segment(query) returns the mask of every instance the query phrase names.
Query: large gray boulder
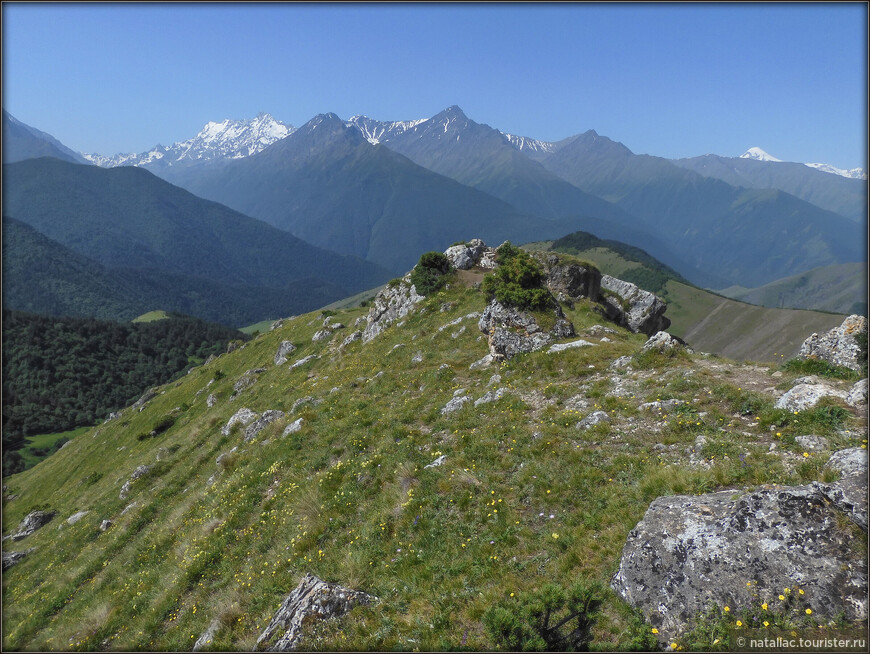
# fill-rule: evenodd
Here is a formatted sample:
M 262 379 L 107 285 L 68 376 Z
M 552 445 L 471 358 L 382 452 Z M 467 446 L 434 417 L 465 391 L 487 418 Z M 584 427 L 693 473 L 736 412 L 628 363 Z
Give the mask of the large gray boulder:
M 575 263 L 564 263 L 555 255 L 549 255 L 544 261 L 544 267 L 548 288 L 559 301 L 568 301 L 586 298 L 597 301 L 600 294 L 602 275 L 596 268 L 583 266 Z
M 862 456 L 847 452 L 833 455 L 831 465 L 841 473 L 841 479 L 831 485 L 817 482 L 795 487 L 767 487 L 751 492 L 722 491 L 699 496 L 672 496 L 655 499 L 643 518 L 629 534 L 612 588 L 629 603 L 640 610 L 656 629 L 662 646 L 692 626 L 695 618 L 712 602 L 720 606 L 727 604 L 738 609 L 763 598 L 773 601 L 787 586 L 805 589 L 804 601 L 818 619 L 830 620 L 842 611 L 848 620 L 867 619 L 867 555 L 857 553 L 852 546 L 855 535 L 843 527 L 843 518 L 866 531 L 866 450 Z
M 424 298 L 417 293 L 415 287 L 410 281 L 410 273 L 396 283 L 387 286 L 378 293 L 373 301 L 373 305 L 366 318 L 367 323 L 362 336 L 363 343 L 370 341 L 382 332 L 392 323 L 408 315 Z
M 808 384 L 802 383 L 796 385 L 779 398 L 775 404 L 775 408 L 784 409 L 791 411 L 801 411 L 809 409 L 817 405 L 823 397 L 834 397 L 846 400 L 849 396 L 849 392 L 838 390 L 826 384 Z
M 486 307 L 478 323 L 479 330 L 487 335 L 491 356 L 496 360 L 509 359 L 518 354 L 540 350 L 557 339 L 575 336 L 574 326 L 567 319 L 555 299 L 550 310 L 555 314 L 555 324 L 549 331 L 545 331 L 538 323 L 534 315 L 530 312 L 517 309 L 494 300 Z
M 244 441 L 249 441 L 256 437 L 266 426 L 279 419 L 284 417 L 284 412 L 279 410 L 266 410 L 261 416 L 246 427 L 244 435 Z
M 352 590 L 333 583 L 326 582 L 308 572 L 294 590 L 286 597 L 268 625 L 258 638 L 255 647 L 258 650 L 268 645 L 276 634 L 281 633 L 277 640 L 268 647 L 268 651 L 290 651 L 296 649 L 302 637 L 304 626 L 318 620 L 325 620 L 340 617 L 359 604 L 367 604 L 377 599 L 361 591 Z
M 247 425 L 258 418 L 259 414 L 247 408 L 241 408 L 229 419 L 225 426 L 221 428 L 221 434 L 226 436 L 229 435 L 232 428 L 235 424 L 240 423 L 243 425 Z
M 53 519 L 57 512 L 55 511 L 43 511 L 37 510 L 31 512 L 25 516 L 19 524 L 16 533 L 3 538 L 3 541 L 9 540 L 18 541 L 30 535 L 42 527 Z
M 856 315 L 849 315 L 840 326 L 822 334 L 814 333 L 803 342 L 798 356 L 807 359 L 821 359 L 833 365 L 841 366 L 856 370 L 861 368 L 858 343 L 855 336 L 860 333 L 867 333 L 867 321 L 864 316 Z
M 603 295 L 600 300 L 606 311 L 607 317 L 618 324 L 627 328 L 636 333 L 643 333 L 649 336 L 666 329 L 670 326 L 671 322 L 664 314 L 667 308 L 666 304 L 654 294 L 644 290 L 631 283 L 604 274 L 601 278 L 600 287 L 611 293 Z
M 467 270 L 472 268 L 480 262 L 482 256 L 489 250 L 494 251 L 492 248 L 488 248 L 484 242 L 480 239 L 473 239 L 467 242 L 449 247 L 444 253 L 454 268 L 458 270 Z

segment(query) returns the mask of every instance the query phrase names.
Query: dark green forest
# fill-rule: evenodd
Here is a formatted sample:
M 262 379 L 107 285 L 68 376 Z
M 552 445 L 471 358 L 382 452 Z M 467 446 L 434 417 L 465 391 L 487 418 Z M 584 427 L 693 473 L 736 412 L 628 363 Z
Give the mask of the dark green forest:
M 167 319 L 144 323 L 122 323 L 86 318 L 57 318 L 15 311 L 4 311 L 2 322 L 2 388 L 3 462 L 4 474 L 12 474 L 24 465 L 17 450 L 25 446 L 27 436 L 65 431 L 76 427 L 94 424 L 112 412 L 131 404 L 148 388 L 180 376 L 210 355 L 224 352 L 229 341 L 250 338 L 231 328 L 176 314 Z

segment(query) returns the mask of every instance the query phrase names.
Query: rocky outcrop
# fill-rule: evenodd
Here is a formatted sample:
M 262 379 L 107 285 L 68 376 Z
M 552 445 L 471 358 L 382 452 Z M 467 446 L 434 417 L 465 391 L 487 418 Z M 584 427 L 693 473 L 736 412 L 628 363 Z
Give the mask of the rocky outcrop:
M 602 275 L 601 280 L 601 288 L 609 292 L 602 294 L 600 301 L 605 310 L 608 319 L 637 333 L 643 333 L 649 336 L 667 329 L 672 322 L 664 316 L 667 306 L 662 300 L 652 293 L 641 289 L 632 283 L 617 279 L 608 275 Z
M 333 331 L 328 328 L 323 329 L 318 331 L 312 336 L 312 342 L 319 342 L 330 339 L 333 335 Z
M 564 263 L 555 255 L 549 255 L 544 261 L 544 268 L 548 287 L 551 293 L 560 301 L 570 301 L 585 298 L 597 301 L 600 294 L 602 275 L 598 269 L 580 265 L 576 263 Z
M 846 400 L 850 394 L 846 391 L 838 390 L 826 384 L 808 384 L 802 383 L 796 385 L 779 398 L 775 404 L 775 408 L 784 409 L 791 411 L 801 411 L 809 409 L 817 405 L 820 400 L 824 397 L 835 397 Z
M 373 305 L 366 318 L 367 322 L 362 338 L 363 342 L 368 342 L 385 330 L 392 323 L 408 315 L 424 298 L 417 293 L 415 287 L 410 281 L 410 273 L 397 282 L 389 284 L 376 295 Z
M 574 327 L 565 317 L 558 303 L 554 299 L 551 310 L 555 315 L 555 323 L 549 331 L 545 331 L 538 323 L 533 314 L 501 303 L 493 299 L 484 311 L 478 323 L 479 330 L 487 335 L 491 356 L 497 360 L 509 359 L 518 354 L 540 350 L 557 339 L 575 336 Z
M 292 651 L 298 646 L 305 625 L 317 620 L 325 620 L 340 617 L 359 604 L 367 604 L 377 599 L 363 592 L 349 589 L 333 583 L 325 582 L 309 572 L 294 590 L 286 597 L 268 625 L 258 638 L 255 646 L 258 651 L 268 645 L 276 634 L 281 634 L 275 642 L 268 647 L 268 651 Z
M 150 389 L 143 394 L 132 406 L 131 408 L 135 409 L 141 412 L 144 408 L 146 403 L 158 395 L 155 389 Z
M 120 499 L 126 499 L 133 482 L 134 482 L 141 477 L 147 474 L 151 471 L 151 466 L 145 465 L 140 465 L 135 469 L 130 478 L 121 488 L 119 495 Z
M 291 423 L 286 427 L 282 433 L 282 437 L 285 437 L 291 434 L 296 433 L 300 431 L 304 422 L 304 418 L 299 418 Z
M 730 490 L 698 496 L 672 496 L 655 499 L 643 518 L 630 533 L 622 553 L 619 570 L 612 580 L 612 588 L 631 605 L 639 609 L 657 631 L 662 645 L 692 626 L 694 619 L 712 602 L 720 606 L 727 604 L 737 608 L 759 603 L 757 598 L 776 598 L 787 586 L 805 589 L 805 603 L 819 619 L 831 619 L 842 611 L 848 620 L 867 619 L 867 564 L 865 555 L 857 554 L 851 544 L 855 536 L 842 526 L 843 516 L 866 531 L 866 450 L 835 453 L 829 464 L 841 473 L 841 479 L 831 485 L 817 482 L 795 487 L 766 487 L 752 492 L 736 493 Z
M 840 326 L 822 334 L 814 333 L 804 341 L 800 350 L 799 357 L 807 359 L 821 359 L 833 365 L 846 367 L 855 370 L 859 370 L 863 361 L 860 360 L 860 350 L 855 336 L 860 333 L 867 333 L 867 321 L 865 317 L 858 315 L 849 315 Z
M 319 355 L 312 354 L 297 361 L 290 365 L 290 369 L 294 369 L 302 366 L 312 361 L 320 358 Z
M 867 404 L 868 394 L 868 379 L 866 378 L 855 383 L 849 391 L 846 398 L 847 403 L 853 406 L 862 406 Z
M 203 633 L 199 637 L 195 642 L 192 651 L 197 652 L 210 645 L 220 629 L 221 623 L 219 619 L 214 619 Z
M 491 269 L 496 267 L 495 256 L 496 258 L 496 249 L 487 246 L 481 239 L 471 239 L 470 241 L 452 246 L 443 252 L 453 267 L 458 270 L 468 270 L 476 266 L 486 269 Z
M 2 551 L 2 570 L 5 571 L 18 563 L 35 550 L 35 548 L 31 548 L 21 551 Z
M 263 372 L 265 372 L 265 368 L 259 368 L 255 369 L 247 370 L 234 384 L 232 397 L 237 395 L 251 386 L 258 380 L 258 375 Z
M 344 348 L 354 342 L 361 340 L 363 336 L 363 330 L 357 330 L 353 332 L 342 341 L 340 348 Z
M 243 425 L 247 425 L 258 418 L 259 414 L 247 408 L 241 408 L 232 416 L 221 430 L 221 434 L 225 435 L 229 435 L 232 428 L 235 424 L 240 423 Z
M 439 411 L 443 415 L 448 415 L 461 409 L 464 404 L 473 400 L 469 395 L 464 395 L 466 389 L 457 389 L 454 393 L 453 398 Z
M 293 353 L 296 349 L 296 346 L 290 341 L 285 340 L 281 342 L 274 358 L 274 365 L 282 365 L 287 362 L 289 355 Z
M 31 512 L 25 516 L 19 524 L 16 533 L 3 538 L 3 541 L 9 540 L 18 541 L 30 535 L 45 525 L 53 519 L 57 512 L 55 511 L 43 511 L 37 510 Z
M 664 331 L 661 331 L 656 333 L 648 339 L 641 349 L 643 351 L 655 350 L 663 353 L 672 350 L 683 349 L 690 354 L 694 351 L 690 348 L 681 340 Z
M 246 442 L 251 440 L 257 436 L 266 426 L 279 419 L 284 417 L 284 412 L 279 410 L 266 410 L 261 416 L 246 427 L 244 435 L 244 441 Z
M 586 430 L 598 424 L 611 422 L 610 418 L 606 412 L 598 410 L 593 412 L 577 423 L 576 428 Z
M 81 511 L 74 514 L 67 518 L 67 524 L 72 525 L 79 521 L 90 512 L 86 509 L 85 511 Z

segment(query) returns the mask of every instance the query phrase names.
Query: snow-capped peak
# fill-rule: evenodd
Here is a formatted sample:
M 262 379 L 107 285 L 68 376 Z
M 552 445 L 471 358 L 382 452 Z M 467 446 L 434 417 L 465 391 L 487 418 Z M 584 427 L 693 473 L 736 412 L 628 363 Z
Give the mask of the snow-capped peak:
M 837 168 L 829 164 L 819 163 L 805 163 L 806 166 L 828 173 L 839 175 L 847 178 L 865 180 L 867 179 L 867 174 L 865 170 L 861 168 L 856 168 L 847 170 Z
M 781 160 L 772 156 L 760 148 L 756 147 L 752 147 L 738 157 L 761 161 L 774 162 L 781 162 Z
M 290 135 L 296 129 L 279 121 L 267 113 L 261 113 L 251 120 L 234 120 L 226 119 L 219 122 L 209 121 L 194 138 L 176 143 L 170 147 L 156 146 L 147 152 L 139 154 L 119 154 L 112 157 L 106 157 L 94 154 L 84 154 L 85 159 L 104 167 L 127 165 L 143 166 L 162 159 L 166 165 L 186 160 L 233 159 L 245 157 L 258 153 L 273 143 Z

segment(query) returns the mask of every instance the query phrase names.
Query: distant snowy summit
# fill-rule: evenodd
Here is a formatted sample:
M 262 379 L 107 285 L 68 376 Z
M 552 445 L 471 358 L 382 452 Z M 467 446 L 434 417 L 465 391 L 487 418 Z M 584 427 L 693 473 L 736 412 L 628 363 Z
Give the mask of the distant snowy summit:
M 804 165 L 824 172 L 838 175 L 852 179 L 858 179 L 867 180 L 867 174 L 865 170 L 861 168 L 856 168 L 849 170 L 839 169 L 829 164 L 819 163 L 805 163 Z M 760 148 L 756 147 L 751 147 L 738 158 L 752 159 L 760 161 L 771 162 L 781 162 L 782 160 L 774 157 Z
M 516 150 L 537 153 L 543 152 L 546 153 L 551 153 L 555 151 L 555 144 L 551 142 L 543 141 L 526 137 L 504 133 L 504 136 L 508 141 Z
M 175 144 L 169 147 L 158 145 L 147 152 L 139 154 L 119 154 L 109 157 L 93 154 L 82 154 L 85 158 L 97 165 L 104 167 L 113 167 L 126 165 L 141 166 L 157 163 L 170 166 L 178 162 L 186 161 L 218 159 L 238 159 L 258 153 L 270 145 L 290 135 L 296 128 L 279 121 L 267 113 L 261 113 L 251 120 L 224 120 L 220 122 L 208 122 L 195 137 Z
M 837 168 L 829 164 L 821 163 L 806 163 L 805 165 L 824 172 L 835 174 L 848 178 L 866 180 L 867 178 L 867 174 L 865 170 L 861 168 L 855 168 L 848 170 Z
M 405 121 L 398 121 L 388 122 L 380 121 L 361 115 L 355 115 L 348 120 L 346 124 L 350 127 L 356 127 L 368 141 L 373 144 L 377 144 L 388 141 L 392 138 L 401 134 L 427 121 L 429 119 L 420 119 Z
M 782 160 L 774 157 L 760 148 L 756 147 L 751 147 L 738 158 L 743 158 L 769 162 L 781 162 Z

